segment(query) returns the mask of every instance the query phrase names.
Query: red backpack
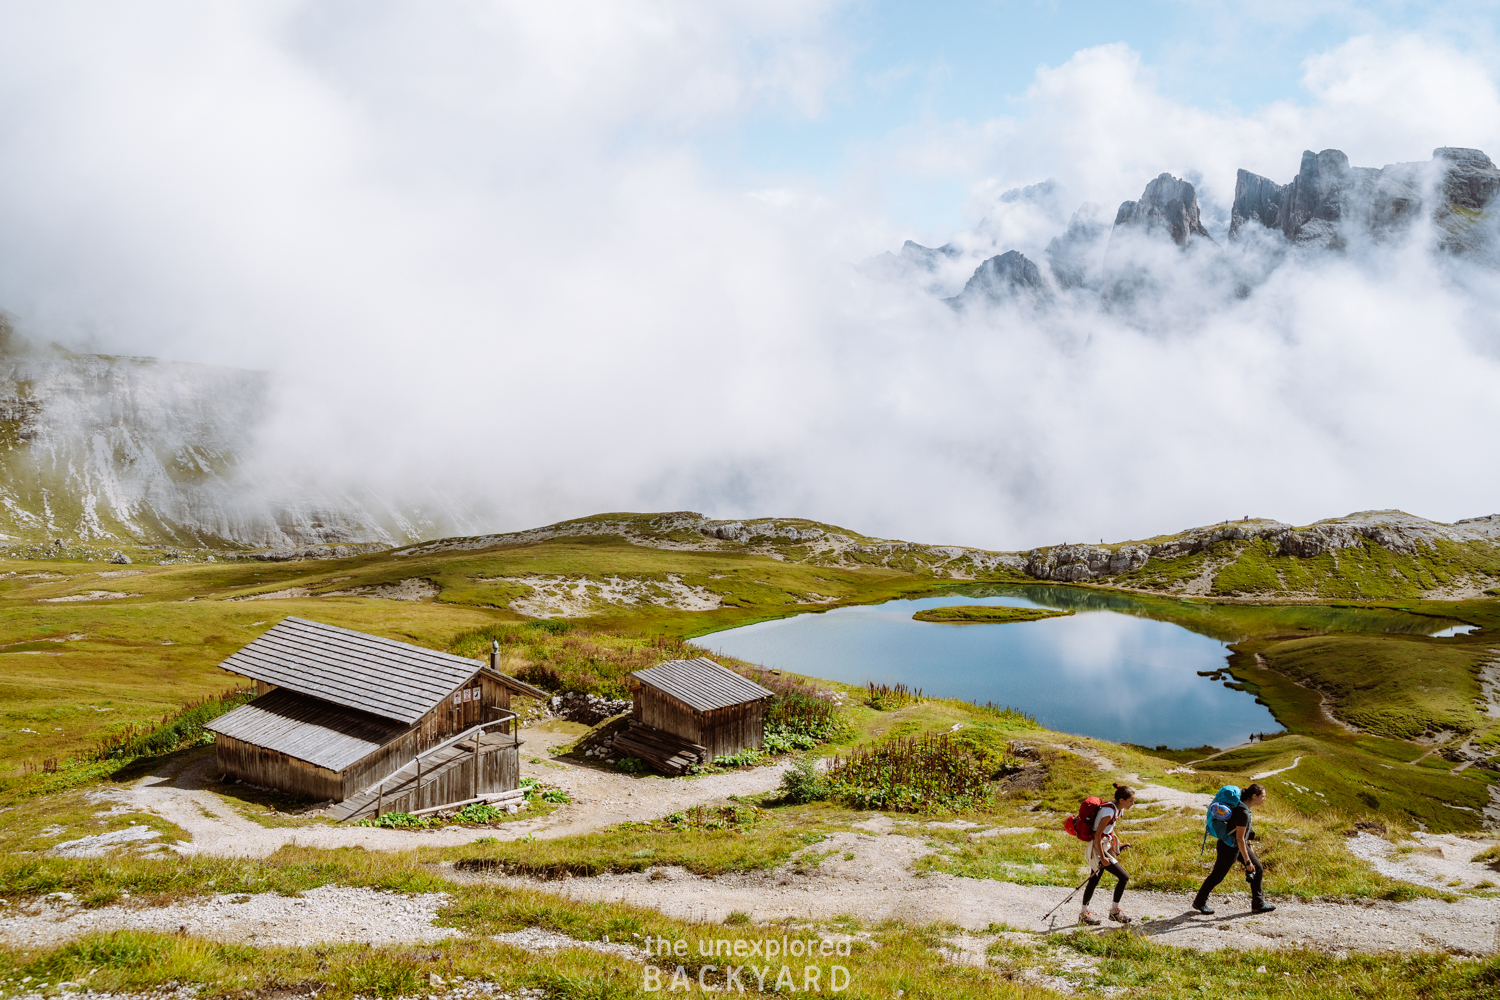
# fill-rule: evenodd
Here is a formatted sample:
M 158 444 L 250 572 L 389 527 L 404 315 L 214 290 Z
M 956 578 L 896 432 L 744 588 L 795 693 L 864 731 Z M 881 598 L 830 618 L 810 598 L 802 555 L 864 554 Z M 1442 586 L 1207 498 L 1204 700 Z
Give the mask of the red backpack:
M 1076 816 L 1068 815 L 1062 823 L 1066 832 L 1084 842 L 1091 842 L 1094 837 L 1094 823 L 1100 809 L 1104 804 L 1098 796 L 1091 796 L 1082 800 Z

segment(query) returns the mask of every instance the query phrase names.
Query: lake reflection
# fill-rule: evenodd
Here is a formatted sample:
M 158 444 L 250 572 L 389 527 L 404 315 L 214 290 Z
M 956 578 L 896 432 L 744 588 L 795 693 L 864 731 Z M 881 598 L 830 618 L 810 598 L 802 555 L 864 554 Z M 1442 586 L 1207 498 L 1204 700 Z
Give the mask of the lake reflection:
M 1222 669 L 1226 664 L 1226 644 L 1172 624 L 1108 610 L 1081 610 L 1071 616 L 1026 623 L 950 625 L 912 621 L 911 614 L 925 608 L 963 604 L 1038 606 L 1036 602 L 1016 596 L 964 597 L 953 595 L 831 610 L 741 627 L 695 639 L 703 648 L 773 667 L 849 683 L 904 683 L 934 696 L 1010 705 L 1030 713 L 1050 729 L 1148 746 L 1228 746 L 1243 742 L 1250 733 L 1280 731 L 1271 713 L 1249 695 L 1197 675 L 1197 671 Z

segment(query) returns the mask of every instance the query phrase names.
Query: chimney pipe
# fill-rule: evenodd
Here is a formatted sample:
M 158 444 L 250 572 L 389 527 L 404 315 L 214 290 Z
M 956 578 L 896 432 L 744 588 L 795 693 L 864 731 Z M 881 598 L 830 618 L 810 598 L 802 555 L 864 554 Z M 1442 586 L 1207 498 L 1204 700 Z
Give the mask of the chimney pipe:
M 490 668 L 497 673 L 501 673 L 501 655 L 498 640 L 492 640 L 492 648 L 490 656 Z

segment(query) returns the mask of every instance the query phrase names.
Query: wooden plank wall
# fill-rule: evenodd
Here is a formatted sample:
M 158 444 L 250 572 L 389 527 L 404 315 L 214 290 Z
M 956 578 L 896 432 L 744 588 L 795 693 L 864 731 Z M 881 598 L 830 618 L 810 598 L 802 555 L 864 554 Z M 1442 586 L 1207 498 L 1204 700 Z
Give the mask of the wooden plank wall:
M 480 689 L 480 696 L 454 705 L 451 695 L 396 739 L 337 774 L 280 753 L 219 735 L 216 739 L 220 769 L 227 774 L 251 783 L 321 800 L 341 800 L 362 791 L 412 761 L 417 754 L 480 723 L 493 721 L 510 708 L 511 690 L 493 678 L 482 675 L 479 667 L 458 691 Z M 266 694 L 276 686 L 257 680 L 257 694 Z M 518 770 L 508 786 L 494 790 L 516 787 L 519 777 Z
M 707 747 L 710 757 L 730 755 L 747 748 L 761 748 L 764 744 L 764 701 L 749 702 L 701 713 L 662 691 L 640 683 L 633 690 L 633 713 L 640 722 Z
M 381 808 L 382 813 L 406 812 L 435 807 L 481 795 L 513 790 L 519 786 L 519 765 L 518 748 L 510 747 L 482 754 L 479 758 L 478 793 L 474 791 L 474 763 L 472 758 L 455 763 L 433 780 L 424 779 L 419 801 L 416 794 L 410 793 L 398 797 L 386 795 Z
M 707 747 L 710 758 L 731 755 L 748 748 L 759 749 L 764 745 L 764 701 L 756 701 L 703 712 L 700 743 Z
M 342 784 L 339 773 L 306 763 L 276 751 L 240 741 L 222 734 L 216 734 L 216 755 L 219 768 L 224 774 L 249 784 L 271 788 L 321 801 L 342 798 Z
M 351 796 L 369 787 L 413 760 L 417 754 L 484 721 L 492 721 L 497 716 L 496 705 L 509 709 L 509 691 L 495 681 L 480 676 L 476 670 L 476 675 L 465 682 L 465 688 L 481 687 L 481 699 L 463 702 L 455 709 L 451 695 L 416 723 L 406 734 L 345 769 L 340 799 Z
M 633 689 L 633 715 L 642 723 L 681 737 L 695 743 L 703 744 L 700 735 L 701 722 L 699 713 L 670 695 L 641 683 Z

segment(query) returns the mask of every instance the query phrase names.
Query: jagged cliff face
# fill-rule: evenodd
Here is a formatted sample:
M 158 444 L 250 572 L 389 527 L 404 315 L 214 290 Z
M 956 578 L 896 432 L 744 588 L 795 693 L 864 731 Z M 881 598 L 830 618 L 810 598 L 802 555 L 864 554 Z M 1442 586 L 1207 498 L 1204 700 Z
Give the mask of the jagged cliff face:
M 465 519 L 374 496 L 267 479 L 242 465 L 254 446 L 252 436 L 266 415 L 270 382 L 266 373 L 136 358 L 73 354 L 59 349 L 28 348 L 7 337 L 0 341 L 0 543 L 17 555 L 52 551 L 96 557 L 147 545 L 163 550 L 260 550 L 270 554 L 352 552 L 361 547 L 388 547 L 467 526 Z
M 1435 222 L 1457 231 L 1474 232 L 1478 219 L 1500 189 L 1500 175 L 1487 155 L 1478 150 L 1444 147 L 1436 150 L 1429 163 L 1400 163 L 1377 169 L 1352 167 L 1341 150 L 1305 151 L 1297 176 L 1283 185 L 1241 169 L 1237 177 L 1230 232 L 1233 239 L 1255 224 L 1277 231 L 1294 244 L 1341 248 L 1353 239 L 1385 240 L 1406 232 L 1429 205 Z M 1448 248 L 1461 252 L 1467 248 L 1461 239 Z
M 908 280 L 917 272 L 929 277 L 927 291 L 938 292 L 944 276 L 963 263 L 972 269 L 963 292 L 946 300 L 955 307 L 996 306 L 1022 298 L 1033 304 L 1046 304 L 1055 292 L 1094 295 L 1113 308 L 1155 293 L 1168 293 L 1186 256 L 1162 254 L 1162 248 L 1214 248 L 1219 277 L 1228 276 L 1238 296 L 1246 295 L 1283 261 L 1233 254 L 1236 245 L 1269 240 L 1268 248 L 1342 251 L 1356 244 L 1393 243 L 1419 232 L 1431 235 L 1436 249 L 1492 267 L 1500 267 L 1500 170 L 1482 150 L 1441 146 L 1429 161 L 1391 164 L 1381 168 L 1354 167 L 1341 150 L 1304 151 L 1296 176 L 1284 184 L 1242 169 L 1238 171 L 1225 246 L 1218 245 L 1204 223 L 1195 187 L 1166 172 L 1147 183 L 1140 199 L 1121 202 L 1111 226 L 1096 206 L 1084 205 L 1045 249 L 1045 270 L 1014 249 L 985 258 L 978 266 L 959 240 L 933 250 L 908 242 L 899 258 L 888 253 L 865 264 L 864 273 L 881 280 Z
M 1202 223 L 1200 209 L 1193 185 L 1164 172 L 1146 185 L 1141 199 L 1122 203 L 1117 213 L 1114 225 L 1117 232 L 1124 230 L 1144 231 L 1148 236 L 1163 235 L 1180 247 L 1186 247 L 1193 238 L 1212 239 Z
M 959 295 L 948 301 L 955 306 L 978 304 L 993 305 L 1020 299 L 1036 304 L 1050 298 L 1050 290 L 1046 284 L 1037 265 L 1018 252 L 1011 251 L 986 260 L 976 269 Z

